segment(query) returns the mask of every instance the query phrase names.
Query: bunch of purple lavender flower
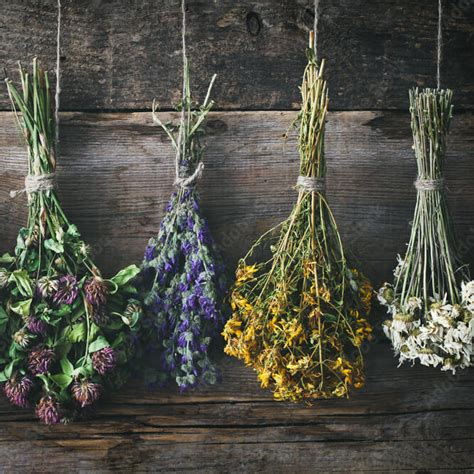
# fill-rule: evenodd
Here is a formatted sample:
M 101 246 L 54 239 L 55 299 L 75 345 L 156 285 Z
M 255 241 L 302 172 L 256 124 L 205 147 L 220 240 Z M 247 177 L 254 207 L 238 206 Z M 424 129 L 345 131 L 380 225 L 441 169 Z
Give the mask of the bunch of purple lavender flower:
M 200 215 L 197 193 L 193 187 L 203 168 L 201 160 L 203 148 L 200 143 L 201 125 L 214 103 L 208 99 L 215 77 L 211 81 L 204 103 L 199 107 L 193 107 L 190 96 L 187 63 L 185 63 L 185 91 L 183 100 L 179 107 L 182 119 L 179 127 L 163 124 L 157 116 L 155 103 L 153 109 L 153 120 L 165 130 L 177 152 L 177 178 L 175 184 L 178 188 L 169 203 L 157 237 L 150 240 L 146 250 L 142 270 L 142 275 L 146 292 L 144 299 L 147 316 L 146 323 L 150 329 L 147 347 L 158 356 L 159 367 L 148 376 L 149 381 L 162 384 L 173 377 L 181 390 L 196 386 L 199 382 L 216 383 L 216 369 L 209 359 L 208 350 L 213 337 L 217 335 L 225 322 L 221 310 L 225 289 L 224 268 L 217 249 L 204 218 Z

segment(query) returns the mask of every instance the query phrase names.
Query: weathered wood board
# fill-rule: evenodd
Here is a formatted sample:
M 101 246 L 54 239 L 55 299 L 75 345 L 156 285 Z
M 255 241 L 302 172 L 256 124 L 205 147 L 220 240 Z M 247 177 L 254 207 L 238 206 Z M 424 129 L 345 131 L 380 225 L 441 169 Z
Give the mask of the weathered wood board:
M 4 472 L 36 472 L 32 459 L 40 472 L 64 471 L 66 465 L 68 472 L 107 472 L 116 469 L 122 472 L 164 471 L 233 472 L 379 472 L 471 472 L 474 468 L 472 426 L 474 419 L 474 375 L 472 371 L 461 375 L 451 376 L 432 369 L 404 367 L 397 369 L 388 345 L 383 343 L 371 347 L 367 354 L 368 385 L 350 400 L 328 400 L 316 402 L 312 407 L 273 402 L 268 393 L 259 389 L 254 373 L 236 361 L 223 357 L 220 366 L 224 379 L 222 384 L 181 396 L 173 390 L 150 392 L 137 381 L 130 384 L 126 390 L 102 403 L 94 420 L 64 426 L 46 427 L 34 422 L 28 412 L 11 408 L 4 400 L 0 401 L 0 452 Z
M 165 109 L 178 101 L 180 86 L 180 21 L 179 2 L 175 0 L 148 1 L 144 0 L 64 0 L 62 58 L 63 82 L 62 107 L 66 110 L 87 110 L 148 109 L 154 96 Z M 212 74 L 218 74 L 214 96 L 220 109 L 295 109 L 299 101 L 298 88 L 305 64 L 305 49 L 308 30 L 314 27 L 314 0 L 218 0 L 188 0 L 188 50 L 192 73 L 192 84 L 197 95 L 204 94 Z M 319 53 L 328 59 L 328 76 L 332 110 L 363 109 L 406 109 L 408 104 L 407 91 L 412 86 L 435 87 L 437 47 L 437 0 L 337 0 L 320 0 L 318 29 Z M 35 54 L 50 68 L 54 69 L 56 49 L 56 0 L 11 0 L 2 4 L 0 67 L 15 77 L 16 60 L 28 63 Z M 456 105 L 461 109 L 474 108 L 473 68 L 474 44 L 473 26 L 474 4 L 469 0 L 443 0 L 444 14 L 443 29 L 444 43 L 442 67 L 442 86 L 454 88 Z M 0 97 L 0 109 L 10 109 L 4 88 Z
M 372 318 L 377 330 L 374 343 L 367 348 L 367 385 L 350 400 L 320 400 L 311 407 L 274 402 L 268 392 L 260 389 L 253 371 L 215 349 L 223 383 L 182 395 L 173 388 L 151 392 L 138 379 L 102 402 L 93 420 L 64 426 L 44 427 L 29 412 L 13 408 L 0 396 L 0 472 L 224 472 L 345 472 L 397 473 L 474 472 L 474 370 L 452 375 L 421 367 L 397 367 L 389 345 L 379 329 L 384 316 L 380 310 Z M 107 276 L 129 263 L 140 261 L 147 239 L 156 232 L 174 181 L 173 153 L 165 135 L 151 123 L 150 104 L 155 96 L 166 111 L 179 100 L 181 75 L 179 0 L 63 0 L 62 87 L 61 118 L 61 155 L 58 172 L 59 194 L 67 214 L 90 244 L 96 261 Z M 434 87 L 436 70 L 437 0 L 319 0 L 318 55 L 326 58 L 331 102 L 326 138 L 328 165 L 328 194 L 349 254 L 377 286 L 390 277 L 398 253 L 404 253 L 416 196 L 412 183 L 416 174 L 407 106 L 410 86 Z M 286 217 L 294 201 L 298 159 L 294 137 L 287 142 L 281 137 L 293 120 L 299 101 L 298 88 L 305 64 L 304 50 L 314 19 L 314 0 L 188 0 L 188 48 L 194 92 L 202 97 L 212 73 L 219 73 L 215 89 L 216 109 L 208 118 L 204 176 L 199 185 L 203 209 L 231 271 L 256 237 Z M 474 166 L 473 147 L 474 113 L 474 2 L 470 0 L 442 0 L 444 42 L 441 67 L 442 86 L 454 88 L 456 111 L 449 140 L 446 173 L 448 197 L 465 261 L 474 265 Z M 27 63 L 37 55 L 51 71 L 55 65 L 56 0 L 11 0 L 3 3 L 0 15 L 0 67 L 15 79 L 16 60 Z M 4 88 L 0 88 L 0 237 L 0 252 L 12 251 L 18 230 L 26 218 L 26 197 L 9 198 L 9 191 L 22 188 L 27 154 L 17 129 Z M 177 116 L 163 112 L 164 121 Z
M 132 113 L 96 114 L 68 113 L 63 116 L 61 124 L 61 159 L 59 163 L 59 192 L 68 215 L 77 225 L 94 250 L 97 262 L 109 273 L 132 262 L 140 261 L 148 238 L 156 232 L 172 189 L 174 167 L 172 150 L 165 134 L 152 124 L 150 113 Z M 377 285 L 389 277 L 398 253 L 404 252 L 415 201 L 413 182 L 416 172 L 408 114 L 395 112 L 336 112 L 329 115 L 326 139 L 328 166 L 328 194 L 348 250 Z M 210 115 L 207 125 L 206 169 L 200 185 L 203 209 L 231 268 L 246 251 L 254 239 L 287 216 L 296 197 L 295 186 L 299 158 L 294 137 L 286 143 L 282 136 L 294 118 L 294 112 L 218 112 Z M 446 170 L 449 198 L 466 261 L 474 261 L 474 166 L 471 131 L 474 124 L 473 113 L 456 115 L 449 140 Z M 17 133 L 13 113 L 1 113 L 0 118 L 0 218 L 2 222 L 1 252 L 13 248 L 18 228 L 25 222 L 26 198 L 9 199 L 9 190 L 21 188 L 26 165 L 26 151 Z M 172 115 L 164 114 L 163 120 L 168 120 Z

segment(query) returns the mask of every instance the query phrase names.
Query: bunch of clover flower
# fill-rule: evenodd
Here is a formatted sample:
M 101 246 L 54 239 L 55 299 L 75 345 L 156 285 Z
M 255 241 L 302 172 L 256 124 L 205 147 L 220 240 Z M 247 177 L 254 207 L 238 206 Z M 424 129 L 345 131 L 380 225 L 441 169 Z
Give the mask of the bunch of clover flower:
M 386 306 L 392 318 L 384 323 L 384 331 L 391 341 L 400 362 L 410 361 L 453 371 L 470 366 L 472 362 L 474 327 L 474 281 L 470 280 L 467 267 L 460 265 L 456 241 L 443 188 L 443 169 L 447 137 L 452 116 L 452 90 L 412 89 L 410 93 L 411 124 L 414 140 L 414 147 L 418 170 L 418 178 L 415 183 L 418 192 L 410 239 L 405 257 L 401 259 L 395 269 L 393 285 L 385 283 L 378 293 L 379 301 Z
M 298 199 L 288 219 L 259 239 L 247 255 L 239 263 L 231 296 L 232 316 L 226 324 L 223 334 L 227 342 L 225 353 L 241 359 L 256 370 L 262 387 L 271 387 L 276 399 L 294 401 L 347 396 L 351 387 L 360 388 L 364 382 L 361 346 L 366 339 L 370 339 L 372 330 L 366 318 L 370 311 L 372 290 L 370 283 L 358 271 L 350 269 L 347 265 L 337 226 L 322 189 L 310 191 L 305 185 L 299 187 Z M 326 83 L 323 78 L 324 60 L 319 66 L 310 47 L 302 87 L 302 109 L 298 116 L 299 128 L 300 175 L 306 181 L 320 183 L 326 172 L 324 153 L 324 132 L 328 102 Z M 270 258 L 262 262 L 252 257 L 266 240 L 272 241 Z
M 14 256 L 4 255 L 0 260 L 4 267 L 0 269 L 0 328 L 3 340 L 9 341 L 0 358 L 0 377 L 5 395 L 14 404 L 21 407 L 34 407 L 37 418 L 48 424 L 68 421 L 88 413 L 107 388 L 115 389 L 126 380 L 136 340 L 137 325 L 141 312 L 134 289 L 128 282 L 140 272 L 137 266 L 127 267 L 110 280 L 103 279 L 98 269 L 89 258 L 89 251 L 74 225 L 69 222 L 62 210 L 52 184 L 44 187 L 44 182 L 52 179 L 56 168 L 54 102 L 52 98 L 48 76 L 34 60 L 32 75 L 20 68 L 22 87 L 20 91 L 7 79 L 8 91 L 22 131 L 28 146 L 28 181 L 36 184 L 36 188 L 28 190 L 28 226 L 19 231 Z
M 212 80 L 205 99 L 200 107 L 191 101 L 187 60 L 183 72 L 185 76 L 183 99 L 178 109 L 181 113 L 181 121 L 178 127 L 162 123 L 156 113 L 156 104 L 153 108 L 153 119 L 167 133 L 177 154 L 177 179 L 175 183 L 177 190 L 171 198 L 157 236 L 149 241 L 142 266 L 145 292 L 144 300 L 150 337 L 147 342 L 148 350 L 155 354 L 158 361 L 158 367 L 148 373 L 147 378 L 150 383 L 164 384 L 170 379 L 175 379 L 181 390 L 196 386 L 199 382 L 216 383 L 216 370 L 209 357 L 208 350 L 213 338 L 222 329 L 223 321 L 221 310 L 225 288 L 224 267 L 206 222 L 200 212 L 198 198 L 194 185 L 201 172 L 203 148 L 201 142 L 202 124 L 213 104 L 209 99 L 215 76 Z

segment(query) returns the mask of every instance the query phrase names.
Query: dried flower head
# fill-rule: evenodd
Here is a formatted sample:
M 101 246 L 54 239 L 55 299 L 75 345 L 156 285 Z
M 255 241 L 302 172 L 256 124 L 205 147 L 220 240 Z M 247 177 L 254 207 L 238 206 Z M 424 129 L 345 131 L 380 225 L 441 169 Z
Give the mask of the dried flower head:
M 104 307 L 93 307 L 92 320 L 92 321 L 100 327 L 103 327 L 107 325 L 109 321 L 109 317 Z
M 48 395 L 41 398 L 39 402 L 36 406 L 35 413 L 38 418 L 44 423 L 48 425 L 58 424 L 61 420 L 61 407 L 57 400 L 51 395 Z
M 117 354 L 111 347 L 106 347 L 102 349 L 93 353 L 92 356 L 92 363 L 95 370 L 101 375 L 103 375 L 111 371 L 116 367 L 118 359 Z
M 40 375 L 44 374 L 48 372 L 52 364 L 55 359 L 55 355 L 54 350 L 40 346 L 37 346 L 29 353 L 28 358 L 28 368 L 33 375 Z
M 45 335 L 47 331 L 47 324 L 41 319 L 35 316 L 30 316 L 27 320 L 27 328 L 30 333 L 37 335 Z
M 74 275 L 65 275 L 59 279 L 58 288 L 54 294 L 53 299 L 54 303 L 58 305 L 65 304 L 69 305 L 73 303 L 76 298 L 77 298 L 79 290 L 77 280 Z
M 40 296 L 44 298 L 50 297 L 57 292 L 59 285 L 58 281 L 47 276 L 44 276 L 38 280 L 36 285 L 37 291 Z
M 108 291 L 107 285 L 105 281 L 101 278 L 96 275 L 85 282 L 83 288 L 87 301 L 92 305 L 96 307 L 102 306 L 106 304 Z
M 24 349 L 28 347 L 32 340 L 32 336 L 27 332 L 23 329 L 21 329 L 16 332 L 15 332 L 13 336 L 13 340 L 17 345 L 23 349 Z
M 84 380 L 74 382 L 71 387 L 71 392 L 74 398 L 80 405 L 82 407 L 90 406 L 100 398 L 102 391 L 102 387 L 100 384 L 91 382 L 86 379 L 82 379 Z
M 33 387 L 33 383 L 31 379 L 27 376 L 20 377 L 17 375 L 5 382 L 4 387 L 4 393 L 11 403 L 15 405 L 23 408 L 27 408 L 30 403 L 28 398 Z
M 10 274 L 5 268 L 0 268 L 0 289 L 2 289 L 6 287 L 8 283 Z

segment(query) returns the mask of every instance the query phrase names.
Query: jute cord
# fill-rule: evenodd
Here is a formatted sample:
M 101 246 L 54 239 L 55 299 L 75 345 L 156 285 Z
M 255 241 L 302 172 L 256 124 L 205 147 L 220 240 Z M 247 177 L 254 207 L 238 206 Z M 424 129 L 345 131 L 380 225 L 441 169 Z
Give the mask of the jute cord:
M 25 178 L 25 187 L 22 189 L 10 192 L 10 197 L 13 198 L 24 193 L 26 193 L 28 196 L 34 193 L 43 192 L 49 191 L 55 189 L 56 184 L 55 173 L 40 175 L 27 175 Z
M 297 180 L 296 189 L 299 190 L 309 192 L 324 192 L 326 187 L 326 183 L 325 178 L 303 176 L 299 175 Z
M 440 190 L 444 188 L 444 179 L 440 178 L 442 179 L 418 179 L 414 182 L 415 188 L 419 191 L 435 191 Z
M 442 51 L 443 46 L 442 27 L 442 19 L 443 13 L 442 4 L 442 0 L 438 0 L 438 24 L 437 47 L 437 88 L 441 90 L 441 73 Z

